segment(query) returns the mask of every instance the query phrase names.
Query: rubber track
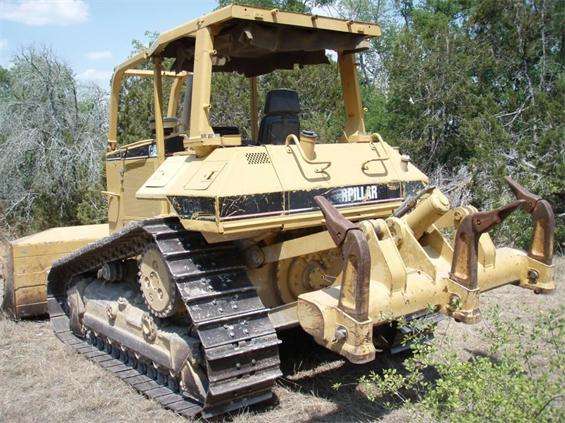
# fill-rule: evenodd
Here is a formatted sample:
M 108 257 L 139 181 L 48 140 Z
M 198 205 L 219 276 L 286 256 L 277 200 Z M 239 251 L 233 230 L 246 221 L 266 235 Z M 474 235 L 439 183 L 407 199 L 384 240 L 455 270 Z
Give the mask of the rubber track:
M 198 414 L 208 417 L 224 413 L 269 399 L 274 381 L 281 376 L 278 353 L 279 340 L 268 316 L 268 311 L 261 302 L 253 286 L 246 275 L 246 269 L 235 247 L 229 243 L 210 246 L 199 233 L 185 231 L 175 217 L 137 222 L 54 263 L 48 277 L 48 309 L 56 335 L 64 342 L 82 353 L 90 354 L 92 347 L 70 331 L 66 307 L 66 291 L 74 276 L 95 270 L 104 263 L 136 256 L 150 243 L 154 243 L 159 249 L 164 258 L 186 306 L 192 324 L 202 344 L 209 382 L 208 395 L 203 405 L 183 396 L 185 404 L 170 403 L 175 393 L 163 386 L 153 390 L 146 390 L 147 385 L 137 383 L 132 386 L 144 394 L 157 400 L 165 407 L 185 416 L 192 417 Z M 136 370 L 121 363 L 119 368 L 138 378 Z

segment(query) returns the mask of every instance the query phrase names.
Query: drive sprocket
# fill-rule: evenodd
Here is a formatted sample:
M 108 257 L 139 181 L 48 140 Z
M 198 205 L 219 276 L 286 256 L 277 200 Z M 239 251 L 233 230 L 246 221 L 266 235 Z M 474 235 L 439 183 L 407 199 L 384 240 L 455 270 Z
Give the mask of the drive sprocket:
M 146 304 L 152 314 L 157 317 L 162 318 L 170 317 L 178 312 L 180 301 L 176 286 L 170 274 L 165 261 L 157 247 L 151 243 L 144 250 L 139 259 L 139 270 L 138 274 L 141 290 Z

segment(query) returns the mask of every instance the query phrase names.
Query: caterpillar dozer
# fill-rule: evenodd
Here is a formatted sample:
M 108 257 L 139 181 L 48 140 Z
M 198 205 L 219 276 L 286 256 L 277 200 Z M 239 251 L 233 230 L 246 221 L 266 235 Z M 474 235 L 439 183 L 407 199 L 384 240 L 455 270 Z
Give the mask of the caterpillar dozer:
M 555 290 L 552 260 L 555 219 L 550 204 L 508 178 L 509 187 L 517 200 L 496 210 L 479 211 L 471 206 L 451 207 L 449 201 L 410 160 L 376 134 L 366 134 L 355 56 L 370 47 L 369 40 L 381 34 L 378 25 L 234 5 L 218 10 L 161 34 L 152 46 L 116 67 L 112 82 L 108 149 L 106 157 L 108 224 L 88 227 L 59 228 L 12 243 L 8 260 L 7 302 L 12 311 L 42 312 L 45 302 L 57 338 L 166 407 L 184 416 L 214 416 L 267 400 L 280 371 L 278 332 L 297 327 L 321 345 L 357 364 L 376 359 L 375 331 L 388 326 L 388 347 L 396 348 L 403 332 L 390 324 L 398 319 L 431 319 L 442 315 L 470 325 L 480 320 L 480 294 L 510 283 L 540 294 Z M 327 50 L 336 51 L 346 117 L 342 137 L 321 143 L 316 133 L 300 126 L 301 109 L 297 92 L 281 88 L 266 95 L 263 117 L 259 121 L 257 77 L 277 70 L 328 64 Z M 122 84 L 126 77 L 152 78 L 154 101 L 151 138 L 123 146 L 118 138 L 118 109 Z M 211 93 L 213 72 L 239 73 L 249 78 L 251 134 L 233 126 L 214 126 Z M 495 247 L 488 232 L 516 209 L 531 214 L 534 230 L 529 251 Z M 163 95 L 164 80 L 171 79 L 166 110 Z M 16 295 L 24 287 L 34 286 L 35 295 Z

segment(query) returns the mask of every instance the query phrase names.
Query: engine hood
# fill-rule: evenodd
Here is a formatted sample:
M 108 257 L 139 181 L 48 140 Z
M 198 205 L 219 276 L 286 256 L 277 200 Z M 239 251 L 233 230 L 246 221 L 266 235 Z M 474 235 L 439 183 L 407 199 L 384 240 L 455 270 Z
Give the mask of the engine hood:
M 401 201 L 408 193 L 419 189 L 428 182 L 427 177 L 408 161 L 402 159 L 398 151 L 384 143 L 319 144 L 315 147 L 315 159 L 308 160 L 298 146 L 269 145 L 253 147 L 218 148 L 205 158 L 200 158 L 193 155 L 181 155 L 169 157 L 138 191 L 135 197 L 147 199 L 168 199 L 179 216 L 186 220 L 221 222 L 261 217 L 294 215 L 318 210 L 312 198 L 317 195 L 325 196 L 335 205 L 342 208 L 361 207 Z

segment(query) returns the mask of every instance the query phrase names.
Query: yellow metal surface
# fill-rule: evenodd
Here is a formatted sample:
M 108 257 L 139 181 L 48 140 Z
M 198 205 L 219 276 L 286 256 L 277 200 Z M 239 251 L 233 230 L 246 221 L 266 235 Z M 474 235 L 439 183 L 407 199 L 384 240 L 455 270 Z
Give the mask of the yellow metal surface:
M 198 30 L 196 34 L 193 87 L 193 93 L 191 105 L 190 130 L 190 137 L 189 141 L 191 146 L 200 142 L 203 138 L 208 138 L 213 137 L 214 133 L 209 122 L 211 88 L 212 66 L 213 36 L 211 28 L 205 27 Z
M 190 156 L 179 156 L 167 158 L 157 173 L 171 175 L 166 184 L 154 185 L 155 180 L 151 177 L 137 193 L 137 198 L 149 198 L 160 199 L 170 196 L 201 196 L 198 182 L 204 179 L 209 182 L 205 195 L 210 197 L 240 195 L 281 191 L 306 190 L 375 183 L 392 184 L 409 181 L 419 181 L 426 183 L 429 179 L 413 165 L 406 171 L 401 170 L 401 158 L 399 153 L 384 143 L 383 148 L 388 154 L 386 159 L 380 160 L 381 152 L 376 150 L 368 143 L 354 143 L 352 144 L 321 144 L 316 146 L 316 161 L 331 164 L 325 170 L 317 172 L 319 166 L 307 163 L 296 150 L 295 146 L 287 146 L 265 145 L 265 146 L 217 149 L 205 158 L 201 159 Z M 370 158 L 380 159 L 369 169 L 362 166 Z M 210 163 L 222 168 L 210 176 L 208 170 Z M 262 159 L 254 161 L 256 157 Z
M 335 283 L 337 277 L 342 270 L 342 264 L 340 255 L 336 248 L 330 250 L 307 254 L 303 254 L 289 259 L 278 261 L 276 278 L 278 291 L 280 296 L 284 303 L 295 302 L 300 294 L 325 288 Z
M 310 15 L 264 9 L 247 6 L 230 5 L 165 32 L 160 35 L 147 53 L 151 56 L 161 53 L 170 42 L 185 37 L 193 37 L 200 28 L 213 27 L 231 19 L 258 21 L 280 25 L 289 25 L 299 27 L 348 33 L 361 34 L 372 37 L 377 37 L 381 35 L 381 30 L 376 24 L 345 20 L 315 15 Z
M 53 228 L 42 232 L 18 239 L 10 243 L 8 257 L 11 276 L 9 283 L 5 282 L 4 293 L 4 303 L 11 314 L 17 318 L 21 318 L 39 315 L 46 313 L 46 279 L 48 271 L 54 261 L 76 250 L 109 234 L 109 228 L 107 224 L 91 225 Z
M 187 76 L 183 76 L 174 78 L 171 88 L 167 110 L 167 117 L 173 117 L 177 116 L 177 113 L 180 100 L 181 93 L 188 74 L 185 75 Z M 166 74 L 163 71 L 162 74 Z M 180 75 L 179 73 L 175 75 Z
M 388 184 L 392 187 L 398 187 L 401 183 L 411 181 L 427 182 L 427 177 L 410 163 L 404 170 L 399 152 L 382 142 L 376 143 L 325 144 L 316 145 L 316 162 L 330 164 L 320 171 L 320 165 L 309 163 L 298 151 L 296 146 L 281 146 L 269 145 L 254 147 L 237 147 L 216 149 L 204 158 L 188 155 L 168 157 L 153 176 L 149 177 L 136 193 L 137 199 L 165 199 L 173 196 L 219 198 L 294 191 L 330 190 L 336 187 L 372 184 Z M 321 212 L 304 210 L 299 214 L 282 215 L 275 213 L 271 216 L 247 215 L 244 219 L 225 219 L 221 222 L 210 216 L 196 215 L 192 218 L 182 217 L 183 224 L 187 229 L 225 234 L 276 228 L 289 229 L 320 224 Z M 386 216 L 399 204 L 400 198 L 396 201 L 391 199 L 371 201 L 368 205 L 358 204 L 351 211 L 344 207 L 343 213 L 352 218 Z
M 346 122 L 344 132 L 344 141 L 349 142 L 354 141 L 358 141 L 360 136 L 365 135 L 364 113 L 362 105 L 361 95 L 355 62 L 355 54 L 347 53 L 340 53 L 338 59 L 344 99 L 346 116 Z
M 453 255 L 452 243 L 441 234 L 435 222 L 444 229 L 452 225 L 455 230 L 466 209 L 455 209 L 446 214 L 446 203 L 442 193 L 436 190 L 427 198 L 423 199 L 411 213 L 401 218 L 390 217 L 386 219 L 368 220 L 360 223 L 368 244 L 371 258 L 371 272 L 369 290 L 369 314 L 371 327 L 393 321 L 401 317 L 428 310 L 437 311 L 467 323 L 474 323 L 480 320 L 480 294 L 507 284 L 515 284 L 538 293 L 552 292 L 555 288 L 554 268 L 529 257 L 526 252 L 510 248 L 495 248 L 489 236 L 480 238 L 481 253 L 477 263 L 478 288 L 471 289 L 456 282 L 451 275 Z M 366 322 L 358 322 L 345 315 L 339 306 L 341 286 L 335 286 L 302 294 L 298 297 L 297 312 L 300 325 L 321 344 L 343 355 L 352 361 L 365 360 L 367 353 L 361 346 L 371 349 L 372 342 L 366 331 Z M 336 336 L 341 328 L 344 332 L 342 339 Z M 344 297 L 353 298 L 354 292 L 349 292 Z
M 122 227 L 128 222 L 156 216 L 161 213 L 161 202 L 142 199 L 136 199 L 135 193 L 151 175 L 153 175 L 158 164 L 156 156 L 146 158 L 135 158 L 119 160 L 106 161 L 107 191 L 111 193 L 108 197 L 108 221 L 112 232 Z
M 156 315 L 160 317 L 168 317 L 174 314 L 177 303 L 176 291 L 176 287 L 172 281 L 165 263 L 157 249 L 153 248 L 145 251 L 140 257 L 139 274 L 139 282 L 143 296 L 147 305 L 152 311 Z
M 155 134 L 157 153 L 158 164 L 160 164 L 164 161 L 165 157 L 164 132 L 163 119 L 163 97 L 162 74 L 162 59 L 158 57 L 153 58 L 154 72 L 153 80 L 154 96 L 154 103 L 155 109 L 154 113 L 155 129 Z

